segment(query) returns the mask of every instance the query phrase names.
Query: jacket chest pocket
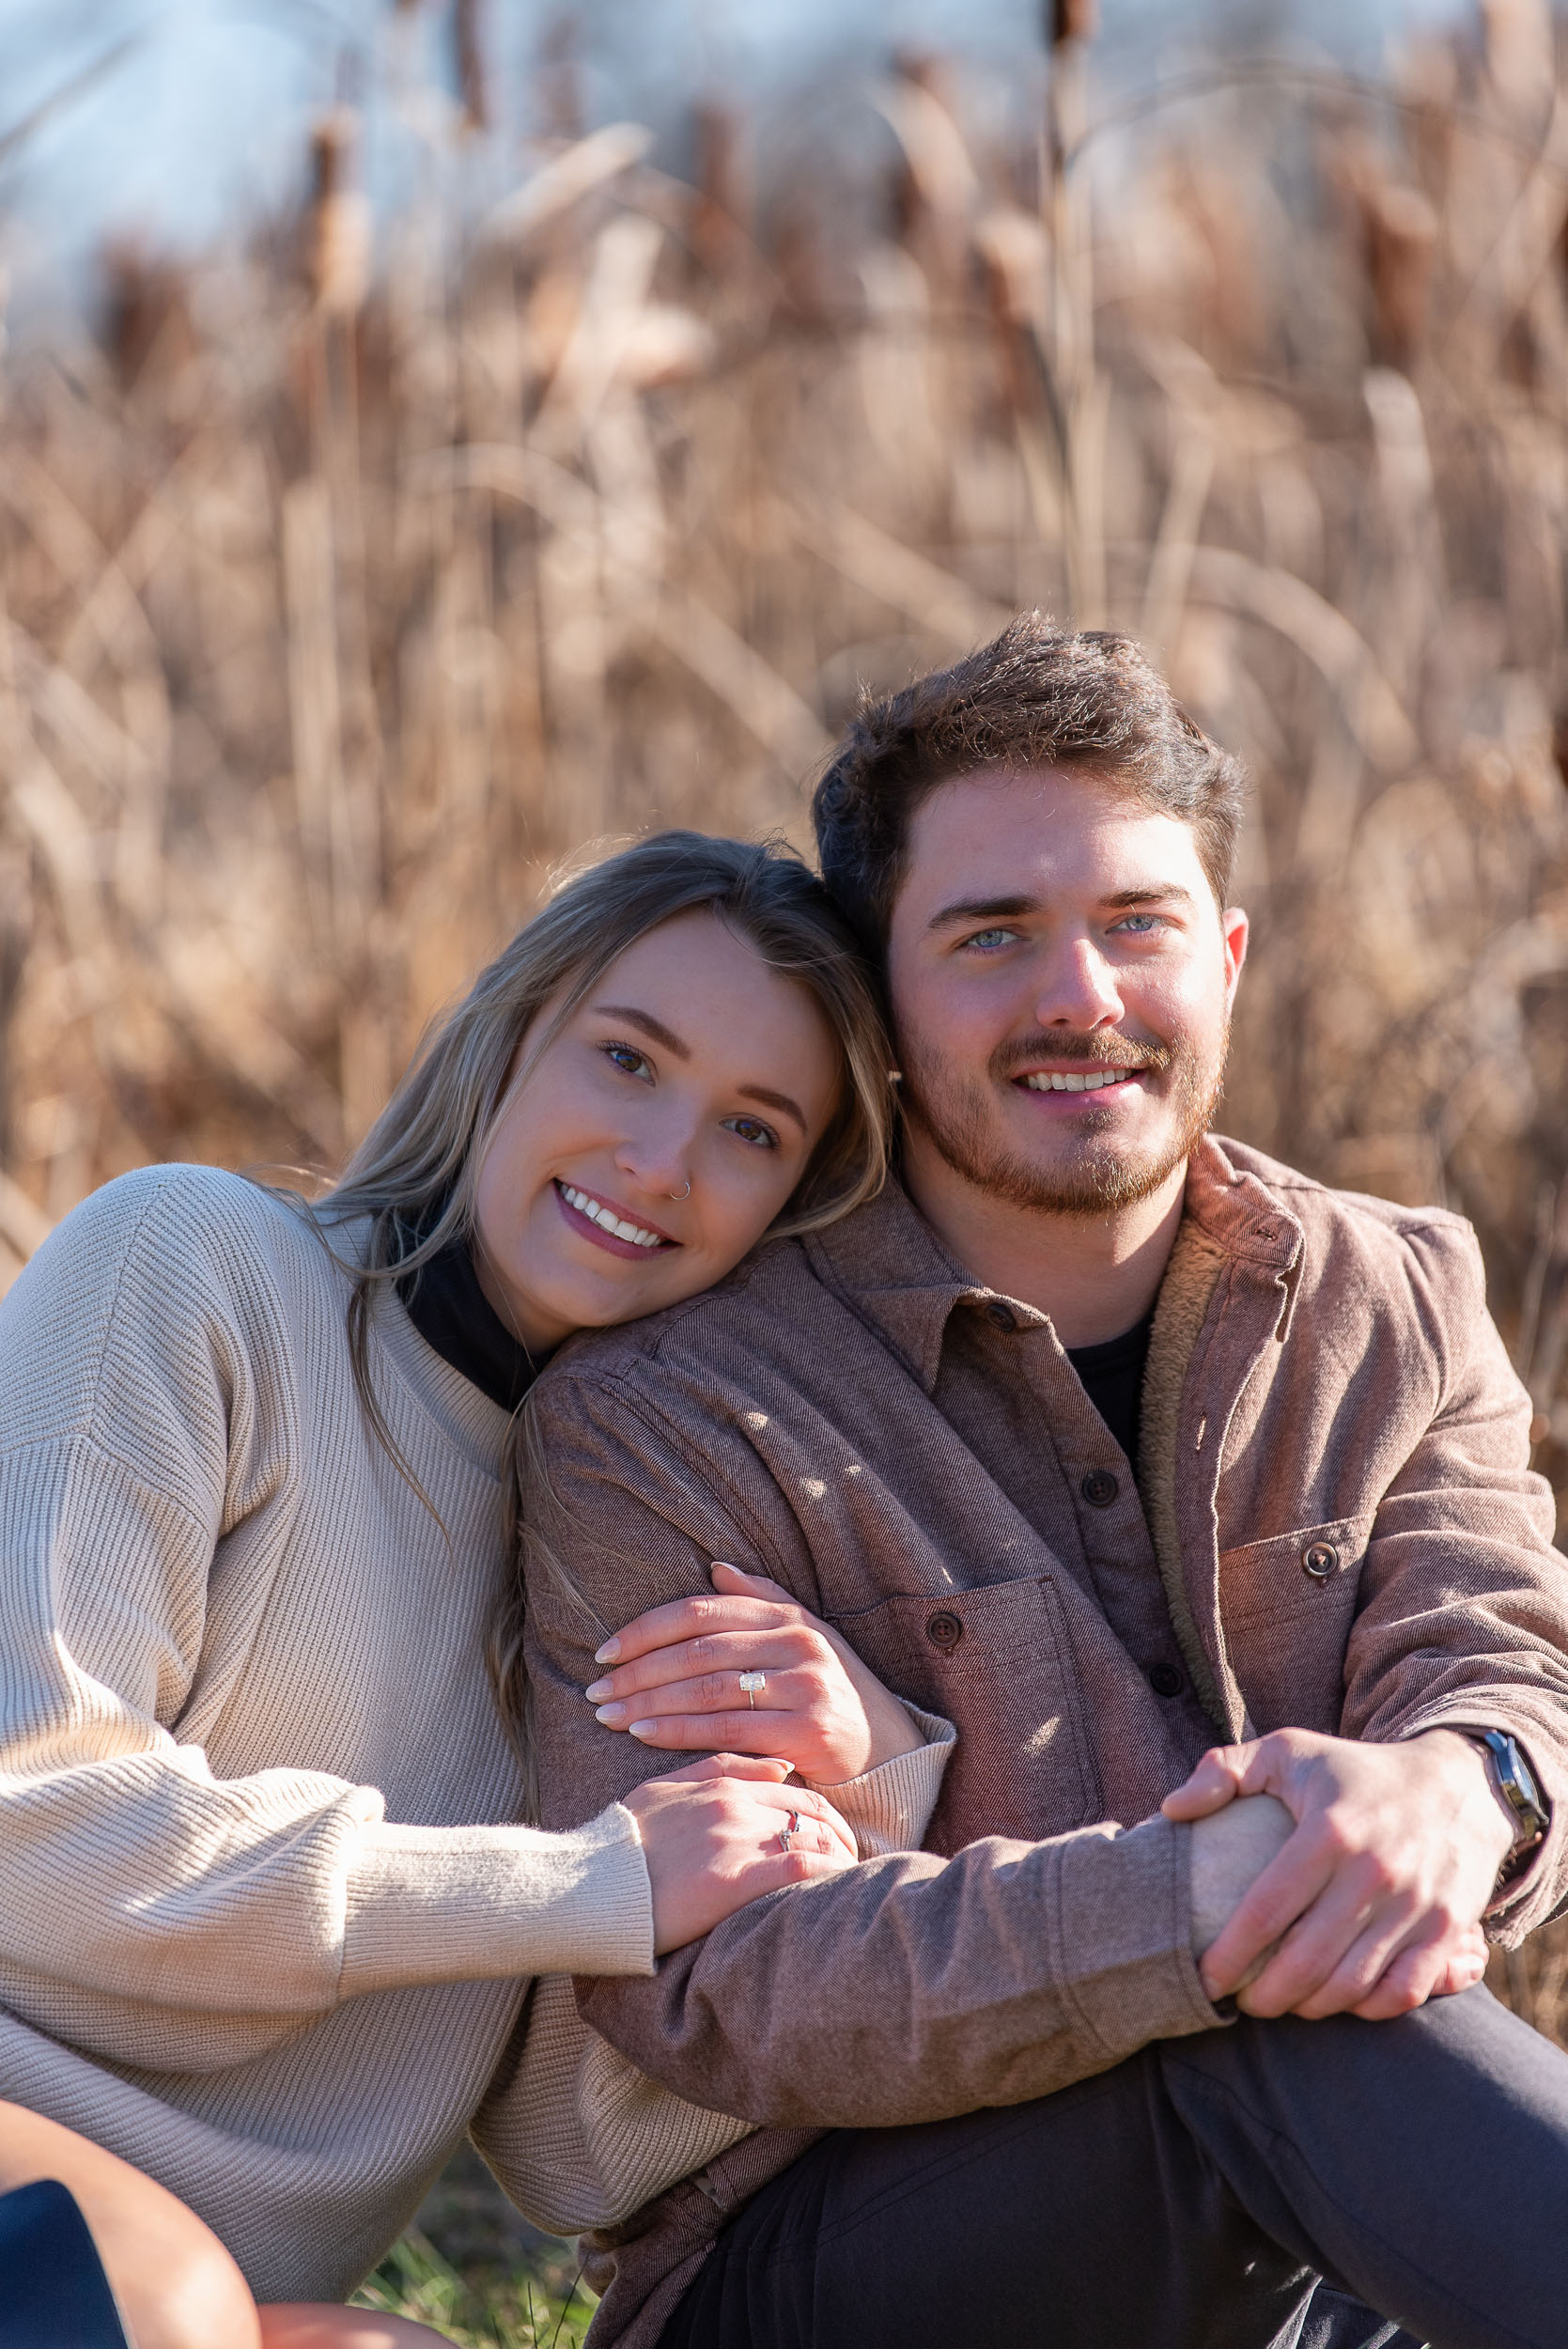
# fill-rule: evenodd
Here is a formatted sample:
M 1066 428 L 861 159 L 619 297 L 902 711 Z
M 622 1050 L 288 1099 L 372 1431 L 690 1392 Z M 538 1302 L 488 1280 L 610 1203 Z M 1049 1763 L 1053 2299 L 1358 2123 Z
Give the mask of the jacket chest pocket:
M 1345 1654 L 1357 1610 L 1360 1572 L 1374 1523 L 1372 1512 L 1230 1548 L 1219 1556 L 1220 1608 L 1230 1661 L 1258 1734 L 1289 1726 L 1337 1734 L 1343 1706 Z
M 893 1595 L 869 1608 L 831 1618 L 840 1631 L 896 1694 L 953 1720 L 959 1734 L 924 1847 L 947 1855 L 987 1834 L 1035 1840 L 1069 1830 L 1099 1815 L 1098 1784 L 1075 1689 L 1061 1599 L 1050 1576 L 939 1594 Z

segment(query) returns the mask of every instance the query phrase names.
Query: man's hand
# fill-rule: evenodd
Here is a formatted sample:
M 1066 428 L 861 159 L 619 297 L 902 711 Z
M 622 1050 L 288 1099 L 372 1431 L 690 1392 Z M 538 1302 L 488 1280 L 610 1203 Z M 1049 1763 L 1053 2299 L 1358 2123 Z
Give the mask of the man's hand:
M 1346 2011 L 1369 2020 L 1389 2018 L 1479 1981 L 1487 1956 L 1480 1921 L 1513 1839 L 1478 1748 L 1455 1732 L 1439 1729 L 1394 1745 L 1363 1743 L 1292 1729 L 1235 1747 L 1212 1750 L 1161 1807 L 1172 1819 L 1199 1822 L 1243 1796 L 1272 1795 L 1290 1812 L 1296 1829 L 1245 1893 L 1202 1958 L 1200 1971 L 1210 1999 L 1234 1995 L 1244 2011 L 1261 2016 L 1296 2014 L 1312 2020 Z

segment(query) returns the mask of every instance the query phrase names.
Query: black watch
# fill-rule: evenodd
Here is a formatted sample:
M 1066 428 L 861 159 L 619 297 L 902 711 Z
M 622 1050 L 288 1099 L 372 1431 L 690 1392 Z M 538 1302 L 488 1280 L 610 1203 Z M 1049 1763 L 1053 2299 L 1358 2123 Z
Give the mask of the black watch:
M 1499 1872 L 1496 1890 L 1499 1891 L 1522 1873 L 1551 1825 L 1551 1810 L 1517 1741 L 1511 1735 L 1496 1730 L 1465 1732 L 1485 1750 L 1494 1789 L 1512 1811 L 1515 1826 L 1515 1840 Z

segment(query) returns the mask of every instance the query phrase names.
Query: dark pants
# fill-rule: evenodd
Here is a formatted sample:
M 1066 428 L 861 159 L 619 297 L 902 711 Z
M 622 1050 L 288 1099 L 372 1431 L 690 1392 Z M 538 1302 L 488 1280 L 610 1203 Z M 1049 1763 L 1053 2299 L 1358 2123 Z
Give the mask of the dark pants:
M 45 2179 L 0 2196 L 0 2349 L 129 2349 L 114 2298 L 90 2233 L 71 2195 L 62 2184 Z
M 1568 2059 L 1478 1988 L 1389 2023 L 1239 2020 L 1229 2029 L 1154 2045 L 1115 2069 L 1030 2104 L 910 2128 L 834 2132 L 768 2186 L 728 2225 L 662 2334 L 660 2349 L 951 2349 L 971 2341 L 1009 2349 L 1361 2349 L 1414 2340 L 1442 2349 L 1568 2349 Z

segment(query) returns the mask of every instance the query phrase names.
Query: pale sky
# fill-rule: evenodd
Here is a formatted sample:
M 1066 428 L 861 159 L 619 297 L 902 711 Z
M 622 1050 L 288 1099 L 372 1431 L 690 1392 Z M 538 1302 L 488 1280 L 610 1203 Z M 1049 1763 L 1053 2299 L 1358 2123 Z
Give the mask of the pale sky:
M 411 88 L 440 82 L 446 67 L 446 0 L 433 0 L 397 19 L 388 0 L 0 0 L 0 141 L 53 92 L 67 94 L 25 137 L 0 150 L 0 250 L 24 309 L 79 279 L 84 260 L 110 235 L 133 236 L 155 247 L 199 247 L 240 214 L 275 207 L 300 187 L 308 119 L 334 95 L 345 64 L 382 90 L 400 70 Z M 530 69 L 544 26 L 568 11 L 578 24 L 590 122 L 635 117 L 659 127 L 676 165 L 684 104 L 704 91 L 727 92 L 754 113 L 796 102 L 835 65 L 852 86 L 895 47 L 945 49 L 992 65 L 1038 58 L 1040 0 L 489 0 L 484 26 L 503 129 L 482 166 L 504 190 L 529 129 Z M 1375 71 L 1388 33 L 1415 20 L 1454 15 L 1457 0 L 1102 0 L 1101 78 L 1126 86 L 1188 57 L 1216 21 L 1320 46 Z M 403 184 L 418 135 L 379 108 L 369 126 L 372 186 Z M 103 72 L 69 92 L 66 85 L 107 58 Z

